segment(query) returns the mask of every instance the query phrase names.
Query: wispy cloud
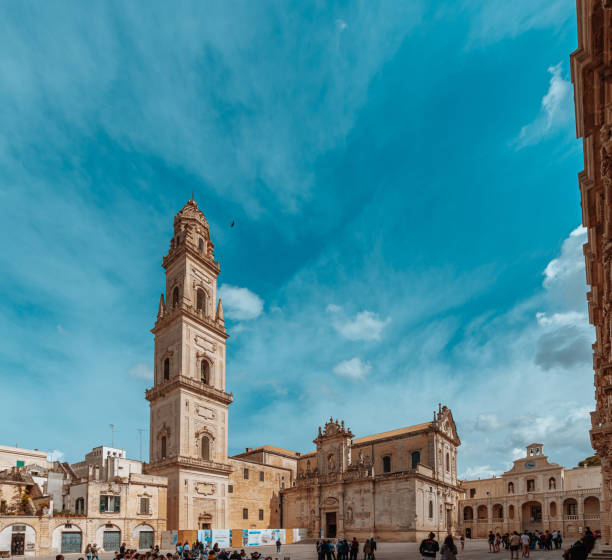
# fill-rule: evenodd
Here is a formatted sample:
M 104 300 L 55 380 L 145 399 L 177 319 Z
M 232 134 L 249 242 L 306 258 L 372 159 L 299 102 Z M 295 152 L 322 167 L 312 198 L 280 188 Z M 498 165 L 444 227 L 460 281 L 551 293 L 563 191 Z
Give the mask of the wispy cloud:
M 332 323 L 337 332 L 346 339 L 356 341 L 380 340 L 384 327 L 391 322 L 391 318 L 381 319 L 378 314 L 371 311 L 366 310 L 359 312 L 354 317 L 346 317 L 342 312 L 342 307 L 330 303 L 326 309 L 334 315 Z
M 263 300 L 256 294 L 252 292 L 247 288 L 228 285 L 224 284 L 219 289 L 223 304 L 224 316 L 231 320 L 242 321 L 251 320 L 260 316 L 263 311 Z
M 354 357 L 354 358 L 340 362 L 333 369 L 334 373 L 339 376 L 354 379 L 362 379 L 371 371 L 371 366 L 369 363 L 365 363 L 358 357 Z
M 539 114 L 533 122 L 524 126 L 515 142 L 519 149 L 536 143 L 567 126 L 572 119 L 573 109 L 571 83 L 563 77 L 562 62 L 548 68 L 548 72 L 551 74 L 548 91 L 541 100 L 541 106 Z
M 140 380 L 152 381 L 154 376 L 152 368 L 148 365 L 143 363 L 138 363 L 130 369 L 128 373 L 130 377 Z

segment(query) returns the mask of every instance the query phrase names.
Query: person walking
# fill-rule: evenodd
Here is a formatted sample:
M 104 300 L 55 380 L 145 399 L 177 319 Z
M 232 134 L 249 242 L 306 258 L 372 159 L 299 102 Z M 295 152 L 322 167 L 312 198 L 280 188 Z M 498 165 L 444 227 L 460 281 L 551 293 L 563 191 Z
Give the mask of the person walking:
M 520 539 L 521 537 L 522 553 L 521 558 L 529 558 L 530 550 L 530 542 L 531 540 L 529 534 L 525 531 L 521 534 Z
M 494 532 L 490 531 L 488 537 L 489 553 L 494 552 L 495 552 L 494 544 L 495 538 Z
M 584 545 L 587 550 L 587 553 L 590 554 L 594 547 L 595 543 L 595 538 L 593 533 L 590 528 L 591 527 L 586 527 L 584 536 L 582 537 L 582 541 Z
M 276 541 L 277 554 L 278 553 L 280 553 L 281 549 L 281 541 L 280 536 Z
M 430 532 L 428 538 L 423 540 L 420 545 L 419 550 L 423 560 L 428 560 L 436 557 L 436 555 L 439 550 L 439 545 L 435 538 L 435 534 L 432 532 Z
M 463 534 L 462 534 L 460 538 L 461 548 L 462 552 L 464 550 L 465 542 L 465 538 Z
M 377 544 L 373 536 L 370 540 L 371 556 L 371 560 L 375 560 L 375 553 L 377 546 Z
M 442 560 L 456 560 L 456 556 L 458 552 L 455 544 L 451 535 L 448 535 L 445 539 L 442 546 L 440 550 L 440 555 Z
M 87 560 L 92 560 L 91 546 L 92 545 L 88 543 L 85 550 L 85 554 L 87 558 Z

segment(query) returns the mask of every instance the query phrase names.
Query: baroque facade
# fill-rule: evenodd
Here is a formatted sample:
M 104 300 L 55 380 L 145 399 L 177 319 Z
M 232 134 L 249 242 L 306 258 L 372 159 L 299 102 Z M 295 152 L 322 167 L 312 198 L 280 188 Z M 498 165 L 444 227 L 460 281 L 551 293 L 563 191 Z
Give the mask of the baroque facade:
M 502 533 L 527 530 L 532 531 L 561 530 L 563 535 L 570 538 L 577 537 L 584 527 L 589 526 L 592 530 L 600 529 L 601 472 L 600 466 L 567 469 L 558 464 L 550 462 L 544 454 L 542 444 L 535 443 L 527 446 L 525 456 L 514 461 L 512 468 L 498 477 L 461 482 L 466 495 L 460 505 L 461 531 L 467 538 L 485 538 L 490 531 Z
M 588 230 L 588 241 L 584 247 L 587 281 L 591 288 L 587 295 L 590 321 L 595 327 L 596 339 L 593 349 L 593 356 L 596 409 L 591 414 L 591 443 L 602 461 L 602 539 L 605 544 L 612 542 L 612 427 L 612 181 L 612 2 L 608 0 L 577 0 L 578 49 L 571 55 L 571 71 L 574 90 L 577 136 L 583 138 L 584 169 L 579 175 L 583 224 Z
M 282 491 L 284 517 L 288 527 L 307 527 L 309 537 L 356 536 L 361 539 L 373 536 L 386 541 L 417 541 L 430 532 L 453 532 L 457 529 L 458 508 L 461 491 L 457 478 L 457 448 L 460 442 L 451 412 L 447 407 L 441 407 L 431 422 L 355 439 L 350 429 L 332 419 L 319 431 L 315 440 L 316 450 L 299 456 L 297 460 L 297 476 L 295 486 Z

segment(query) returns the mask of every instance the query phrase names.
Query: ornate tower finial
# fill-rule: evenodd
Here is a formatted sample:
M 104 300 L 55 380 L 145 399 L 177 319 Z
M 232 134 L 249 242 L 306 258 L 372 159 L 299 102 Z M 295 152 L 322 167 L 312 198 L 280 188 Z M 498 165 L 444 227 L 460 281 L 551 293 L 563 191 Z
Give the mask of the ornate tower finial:
M 223 310 L 222 305 L 222 300 L 223 299 L 219 298 L 218 303 L 216 315 L 216 318 L 217 322 L 225 323 L 224 322 Z

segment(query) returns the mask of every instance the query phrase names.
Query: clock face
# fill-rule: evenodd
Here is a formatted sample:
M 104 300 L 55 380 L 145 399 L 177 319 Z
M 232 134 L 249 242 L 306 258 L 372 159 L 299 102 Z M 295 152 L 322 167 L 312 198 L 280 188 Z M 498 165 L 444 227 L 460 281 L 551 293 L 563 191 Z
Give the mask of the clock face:
M 531 469 L 535 467 L 535 463 L 531 461 L 524 464 L 527 469 Z

